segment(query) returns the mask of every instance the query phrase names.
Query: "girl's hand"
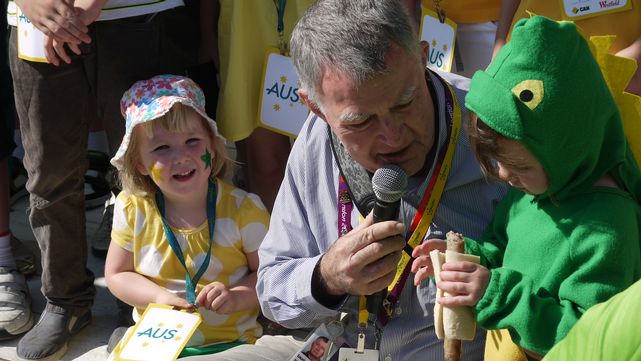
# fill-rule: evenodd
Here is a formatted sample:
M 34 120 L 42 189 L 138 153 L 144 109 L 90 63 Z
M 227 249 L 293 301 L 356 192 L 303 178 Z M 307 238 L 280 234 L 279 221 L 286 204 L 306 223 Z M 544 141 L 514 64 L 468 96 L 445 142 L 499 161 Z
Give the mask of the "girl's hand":
M 412 255 L 415 259 L 412 264 L 411 271 L 415 273 L 414 283 L 416 287 L 427 278 L 434 275 L 434 270 L 429 253 L 433 250 L 437 249 L 442 252 L 444 252 L 446 248 L 446 241 L 441 239 L 430 239 L 413 249 Z
M 162 304 L 167 305 L 173 306 L 182 309 L 188 309 L 193 308 L 193 305 L 190 305 L 186 300 L 171 292 L 165 290 L 161 290 L 156 297 L 154 303 Z
M 203 288 L 197 297 L 198 304 L 203 307 L 219 314 L 229 314 L 235 311 L 234 307 L 235 303 L 234 297 L 234 293 L 229 290 L 222 282 L 212 282 Z
M 448 262 L 444 264 L 440 276 L 440 281 L 436 286 L 451 296 L 441 297 L 437 300 L 439 304 L 447 307 L 458 306 L 475 306 L 479 300 L 483 297 L 489 283 L 490 277 L 490 271 L 483 266 L 471 262 L 461 261 L 457 262 Z

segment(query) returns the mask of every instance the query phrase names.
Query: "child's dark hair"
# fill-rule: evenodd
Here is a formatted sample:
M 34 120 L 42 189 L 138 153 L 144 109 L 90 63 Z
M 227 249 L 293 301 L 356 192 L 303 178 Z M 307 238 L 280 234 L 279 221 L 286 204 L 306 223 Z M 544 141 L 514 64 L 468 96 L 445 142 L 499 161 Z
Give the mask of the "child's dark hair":
M 488 177 L 496 180 L 500 180 L 498 173 L 498 168 L 495 162 L 503 158 L 500 147 L 499 141 L 507 138 L 497 132 L 482 121 L 476 114 L 471 112 L 470 115 L 470 120 L 468 124 L 468 137 L 472 148 L 484 174 Z

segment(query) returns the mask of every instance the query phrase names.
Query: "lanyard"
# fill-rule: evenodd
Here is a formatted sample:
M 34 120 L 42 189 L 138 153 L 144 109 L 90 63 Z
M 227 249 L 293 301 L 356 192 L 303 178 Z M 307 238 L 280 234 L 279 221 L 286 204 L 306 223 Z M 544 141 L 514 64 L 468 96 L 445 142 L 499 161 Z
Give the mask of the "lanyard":
M 402 290 L 408 277 L 413 259 L 411 255 L 413 249 L 422 241 L 437 210 L 451 166 L 461 126 L 461 114 L 457 98 L 449 84 L 442 82 L 448 87 L 445 92 L 447 124 L 447 136 L 445 140 L 447 147 L 446 151 L 440 152 L 437 162 L 410 227 L 406 236 L 407 244 L 399 262 L 394 280 L 388 288 L 388 294 L 383 303 L 383 307 L 379 313 L 378 320 L 382 326 L 386 325 L 399 298 Z M 345 179 L 340 175 L 339 180 L 338 209 L 338 228 L 340 237 L 351 230 L 351 212 L 353 204 L 347 190 Z M 359 324 L 363 311 L 362 307 L 359 312 Z M 364 298 L 361 296 L 361 305 Z
M 289 51 L 288 50 L 288 46 L 284 38 L 284 16 L 286 4 L 286 0 L 277 0 L 279 2 L 276 6 L 277 15 L 278 19 L 277 29 L 279 38 L 279 47 L 281 55 L 287 55 Z M 274 0 L 275 5 L 276 4 L 276 0 Z
M 439 19 L 442 25 L 445 21 L 446 17 L 445 12 L 440 6 L 440 4 L 441 0 L 434 0 L 435 9 Z
M 208 185 L 207 202 L 207 215 L 209 235 L 209 249 L 203 262 L 195 275 L 191 279 L 182 250 L 178 242 L 165 217 L 165 209 L 164 198 L 161 191 L 156 191 L 156 203 L 161 215 L 165 235 L 173 251 L 186 271 L 186 299 L 188 303 L 196 305 L 196 297 L 195 292 L 197 283 L 208 267 L 210 259 L 214 234 L 214 229 L 216 209 L 216 203 L 217 189 L 215 183 L 210 180 Z
M 447 136 L 445 140 L 447 147 L 446 151 L 440 154 L 434 170 L 407 235 L 407 244 L 399 262 L 394 280 L 388 288 L 388 294 L 383 303 L 383 307 L 377 320 L 384 326 L 389 320 L 407 279 L 414 259 L 411 255 L 413 248 L 419 245 L 423 240 L 436 212 L 448 177 L 460 132 L 462 119 L 457 97 L 448 83 L 443 82 L 447 88 L 445 92 L 447 125 Z

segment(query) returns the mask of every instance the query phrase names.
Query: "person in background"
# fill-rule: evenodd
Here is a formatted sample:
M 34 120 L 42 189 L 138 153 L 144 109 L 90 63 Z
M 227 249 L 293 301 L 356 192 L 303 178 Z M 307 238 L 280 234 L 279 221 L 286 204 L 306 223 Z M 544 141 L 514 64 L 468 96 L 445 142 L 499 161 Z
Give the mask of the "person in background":
M 500 25 L 501 0 L 421 0 L 422 6 L 442 15 L 457 24 L 455 43 L 455 51 L 452 72 L 470 78 L 478 70 L 484 70 L 492 59 L 492 53 L 497 34 L 497 29 Z
M 613 9 L 609 6 L 599 6 L 598 10 L 593 9 L 589 17 L 576 17 L 565 14 L 564 5 L 570 4 L 569 0 L 559 1 L 531 0 L 502 0 L 501 12 L 494 50 L 495 55 L 509 38 L 509 34 L 514 25 L 518 20 L 529 17 L 530 14 L 546 16 L 556 20 L 571 20 L 576 22 L 588 36 L 599 35 L 615 35 L 616 37 L 609 51 L 610 53 L 636 60 L 637 64 L 641 64 L 641 0 L 629 0 L 621 3 L 629 3 L 630 7 L 626 8 Z M 641 96 L 641 67 L 637 67 L 637 70 L 630 81 L 626 90 L 631 93 Z M 576 11 L 583 11 L 575 7 Z
M 188 19 L 182 0 L 151 2 L 140 0 L 78 0 L 72 3 L 62 0 L 19 0 L 16 4 L 33 24 L 46 35 L 45 52 L 49 63 L 31 62 L 18 57 L 17 30 L 12 26 L 9 57 L 15 92 L 15 100 L 25 152 L 24 164 L 29 178 L 26 187 L 30 194 L 30 224 L 40 247 L 42 263 L 42 292 L 46 299 L 46 306 L 35 326 L 20 339 L 17 348 L 17 359 L 23 360 L 59 359 L 66 351 L 68 341 L 90 322 L 95 291 L 93 272 L 87 268 L 88 252 L 86 248 L 84 178 L 87 166 L 87 134 L 89 130 L 89 96 L 98 100 L 97 113 L 108 135 L 111 149 L 116 149 L 124 131 L 118 103 L 123 92 L 137 80 L 164 72 L 183 73 L 187 67 L 195 62 L 197 49 L 195 33 L 198 29 Z
M 279 186 L 282 181 L 286 163 L 291 146 L 289 137 L 260 126 L 258 117 L 260 89 L 262 82 L 264 64 L 268 49 L 272 48 L 281 49 L 279 31 L 282 31 L 283 49 L 286 55 L 289 38 L 296 22 L 307 8 L 312 4 L 314 0 L 265 1 L 261 0 L 221 0 L 218 24 L 218 51 L 220 58 L 220 81 L 221 85 L 216 118 L 222 135 L 229 140 L 236 142 L 237 158 L 241 164 L 243 188 L 259 195 L 267 207 L 271 212 Z

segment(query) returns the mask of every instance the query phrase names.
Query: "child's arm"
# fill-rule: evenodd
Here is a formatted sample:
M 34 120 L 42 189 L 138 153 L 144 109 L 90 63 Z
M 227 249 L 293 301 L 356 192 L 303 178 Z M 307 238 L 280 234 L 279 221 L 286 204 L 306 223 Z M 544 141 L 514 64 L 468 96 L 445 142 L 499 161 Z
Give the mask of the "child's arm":
M 134 269 L 133 254 L 122 248 L 114 242 L 111 242 L 108 252 L 105 264 L 105 276 L 109 290 L 118 298 L 124 302 L 138 308 L 145 308 L 151 303 L 156 303 L 176 306 L 182 308 L 189 308 L 190 306 L 186 300 L 170 292 L 156 284 L 144 276 L 135 272 Z
M 246 255 L 250 272 L 236 284 L 228 289 L 225 285 L 220 282 L 213 282 L 203 288 L 197 298 L 200 305 L 215 312 L 222 314 L 228 314 L 260 306 L 259 305 L 256 291 L 257 271 L 259 262 L 257 251 L 246 253 Z
M 623 57 L 627 57 L 636 61 L 638 66 L 635 72 L 626 89 L 626 91 L 641 96 L 641 36 L 626 48 L 619 51 L 616 55 Z

